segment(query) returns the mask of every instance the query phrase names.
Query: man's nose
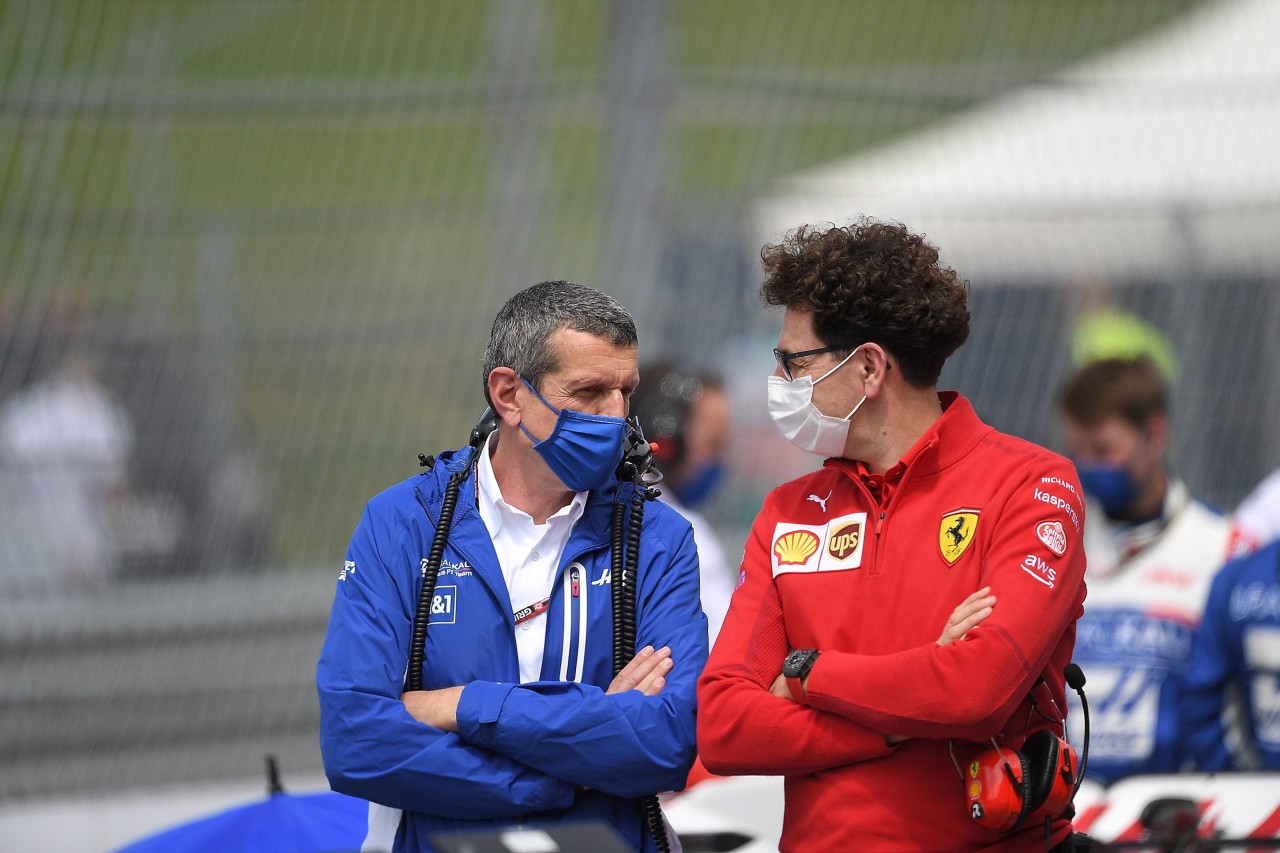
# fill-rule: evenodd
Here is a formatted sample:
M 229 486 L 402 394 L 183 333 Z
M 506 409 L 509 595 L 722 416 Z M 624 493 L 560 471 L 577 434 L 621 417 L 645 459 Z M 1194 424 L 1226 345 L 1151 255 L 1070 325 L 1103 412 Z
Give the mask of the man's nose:
M 616 391 L 612 391 L 605 395 L 603 403 L 598 414 L 607 415 L 611 418 L 626 418 L 631 409 L 631 402 L 627 400 L 626 394 L 622 392 L 620 388 Z
M 612 417 L 617 417 L 621 418 L 627 416 L 629 406 L 627 398 L 621 390 L 616 390 L 609 393 L 605 401 L 600 414 Z

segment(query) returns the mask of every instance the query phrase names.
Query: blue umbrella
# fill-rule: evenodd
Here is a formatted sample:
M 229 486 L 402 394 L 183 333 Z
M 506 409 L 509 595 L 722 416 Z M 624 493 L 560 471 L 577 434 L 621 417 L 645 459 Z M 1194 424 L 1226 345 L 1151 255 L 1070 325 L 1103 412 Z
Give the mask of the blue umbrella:
M 334 792 L 324 792 L 294 795 L 285 792 L 279 782 L 274 759 L 268 757 L 269 793 L 267 799 L 234 808 L 168 829 L 118 849 L 115 853 L 353 853 L 359 849 L 367 830 L 368 802 Z

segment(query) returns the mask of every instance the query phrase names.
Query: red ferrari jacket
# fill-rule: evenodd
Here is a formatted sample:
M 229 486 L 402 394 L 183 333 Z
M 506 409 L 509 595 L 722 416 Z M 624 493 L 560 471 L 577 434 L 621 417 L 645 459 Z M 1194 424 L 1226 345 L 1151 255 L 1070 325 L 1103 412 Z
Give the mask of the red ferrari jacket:
M 839 458 L 770 492 L 754 524 L 731 608 L 699 684 L 698 744 L 707 769 L 718 774 L 785 775 L 786 800 L 781 851 L 920 851 L 1045 850 L 1043 816 L 1003 835 L 972 820 L 961 768 L 995 742 L 1016 749 L 1037 729 L 1063 734 L 1064 667 L 1070 662 L 1085 595 L 1082 492 L 1070 462 L 1038 446 L 1001 433 L 980 421 L 966 399 L 948 391 L 940 395 L 945 413 L 905 458 L 905 470 L 882 506 L 864 484 L 855 462 Z M 797 704 L 768 693 L 789 649 L 813 647 L 822 651 L 807 679 L 807 704 Z M 986 585 L 997 598 L 993 613 L 961 641 L 936 645 L 950 614 L 967 596 Z M 1060 817 L 1051 821 L 1052 844 L 1069 834 L 1070 821 Z M 887 746 L 886 733 L 910 737 L 904 744 Z

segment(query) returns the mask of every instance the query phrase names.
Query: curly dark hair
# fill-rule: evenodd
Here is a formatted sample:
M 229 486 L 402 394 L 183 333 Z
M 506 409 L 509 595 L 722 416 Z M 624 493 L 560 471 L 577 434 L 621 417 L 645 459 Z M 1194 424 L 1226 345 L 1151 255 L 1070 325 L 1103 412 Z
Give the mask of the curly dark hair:
M 766 246 L 760 251 L 766 278 L 760 293 L 765 303 L 812 313 L 814 332 L 825 345 L 852 348 L 873 341 L 895 356 L 906 380 L 915 387 L 926 388 L 936 385 L 944 362 L 969 336 L 968 281 L 960 279 L 954 270 L 940 264 L 937 248 L 899 223 L 882 222 L 863 217 L 847 227 L 804 225 L 788 233 L 780 244 Z

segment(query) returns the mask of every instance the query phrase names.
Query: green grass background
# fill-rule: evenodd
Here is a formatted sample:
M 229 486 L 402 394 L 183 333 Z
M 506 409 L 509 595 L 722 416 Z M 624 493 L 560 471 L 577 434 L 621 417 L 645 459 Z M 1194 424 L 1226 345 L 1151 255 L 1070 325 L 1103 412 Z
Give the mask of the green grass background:
M 336 562 L 366 497 L 413 471 L 413 454 L 459 443 L 479 408 L 479 355 L 501 292 L 510 235 L 501 226 L 513 131 L 527 135 L 537 194 L 529 217 L 528 284 L 547 274 L 593 283 L 628 299 L 604 264 L 611 4 L 592 0 L 547 0 L 533 7 L 492 1 L 290 0 L 10 0 L 0 3 L 0 306 L 12 316 L 56 289 L 75 288 L 117 326 L 140 317 L 146 333 L 184 353 L 182 342 L 199 336 L 211 296 L 234 312 L 232 405 L 243 439 L 255 450 L 272 502 L 273 558 L 288 562 Z M 1197 0 L 794 0 L 687 0 L 667 3 L 668 54 L 660 69 L 666 114 L 658 197 L 663 220 L 675 232 L 716 216 L 731 218 L 776 177 L 878 144 L 1148 30 L 1198 5 Z M 494 34 L 512 13 L 536 23 L 541 45 L 529 79 L 506 78 Z M 207 254 L 227 234 L 230 257 L 211 274 Z

